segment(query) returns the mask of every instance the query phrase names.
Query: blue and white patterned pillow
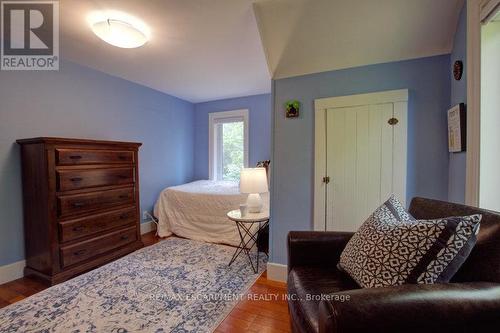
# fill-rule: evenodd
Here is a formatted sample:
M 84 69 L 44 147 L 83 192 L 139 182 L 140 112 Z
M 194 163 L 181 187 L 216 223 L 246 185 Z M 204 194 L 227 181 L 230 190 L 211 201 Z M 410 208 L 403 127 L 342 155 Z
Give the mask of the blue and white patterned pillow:
M 466 259 L 476 242 L 476 236 L 482 215 L 475 215 L 463 217 L 453 217 L 434 220 L 415 220 L 395 197 L 391 196 L 387 201 L 378 208 L 363 224 L 350 240 L 341 255 L 338 267 L 347 273 L 362 287 L 366 288 L 399 285 L 409 283 L 429 284 L 449 281 Z

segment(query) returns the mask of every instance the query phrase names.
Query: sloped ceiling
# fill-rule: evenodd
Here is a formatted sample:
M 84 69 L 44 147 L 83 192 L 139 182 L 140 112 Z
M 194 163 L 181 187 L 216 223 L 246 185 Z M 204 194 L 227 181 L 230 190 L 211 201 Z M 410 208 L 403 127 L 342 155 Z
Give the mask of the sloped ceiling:
M 196 102 L 264 93 L 270 93 L 270 77 L 256 23 L 251 0 L 60 0 L 60 24 L 61 56 L 74 62 L 138 83 L 192 102 Z M 118 11 L 130 14 L 145 22 L 151 30 L 151 39 L 145 46 L 135 49 L 120 49 L 107 44 L 94 35 L 87 20 L 88 16 L 95 11 L 101 12 Z
M 258 0 L 253 4 L 269 69 L 275 79 L 331 70 L 450 53 L 460 10 L 464 0 Z

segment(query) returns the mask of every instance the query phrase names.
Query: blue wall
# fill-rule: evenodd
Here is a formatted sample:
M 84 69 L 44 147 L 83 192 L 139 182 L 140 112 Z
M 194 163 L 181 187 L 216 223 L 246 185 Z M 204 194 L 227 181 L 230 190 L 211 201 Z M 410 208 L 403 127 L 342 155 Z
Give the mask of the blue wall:
M 40 136 L 53 136 L 143 142 L 140 152 L 141 210 L 151 210 L 159 192 L 165 187 L 186 182 L 192 180 L 194 135 L 194 106 L 190 103 L 148 88 L 73 63 L 62 62 L 60 72 L 0 72 L 0 266 L 24 259 L 21 175 L 20 170 L 20 148 L 14 143 L 16 139 Z
M 454 46 L 451 55 L 450 69 L 451 81 L 451 100 L 450 107 L 460 103 L 467 103 L 467 83 L 466 68 L 467 64 L 466 57 L 466 32 L 467 18 L 466 5 L 464 5 L 461 11 L 457 28 L 454 40 Z M 464 203 L 465 201 L 466 158 L 466 152 L 460 153 L 450 153 L 449 160 L 449 195 L 448 200 L 453 202 Z M 451 68 L 456 60 L 462 60 L 464 64 L 464 71 L 461 81 L 456 81 L 453 77 L 453 72 Z
M 311 230 L 313 209 L 314 135 L 314 116 L 313 107 L 314 99 L 328 97 L 409 88 L 409 93 L 407 199 L 417 195 L 433 198 L 448 199 L 448 161 L 446 111 L 450 103 L 450 55 L 444 55 L 413 60 L 367 66 L 282 79 L 273 82 L 274 100 L 272 178 L 271 262 L 286 264 L 286 236 L 289 230 Z M 298 99 L 302 104 L 300 119 L 285 119 L 283 104 L 290 99 Z
M 254 166 L 258 161 L 270 159 L 271 133 L 271 94 L 258 95 L 200 103 L 195 105 L 195 162 L 194 175 L 196 179 L 208 179 L 209 175 L 208 154 L 208 114 L 212 112 L 227 111 L 241 109 L 249 109 L 249 162 L 250 166 Z

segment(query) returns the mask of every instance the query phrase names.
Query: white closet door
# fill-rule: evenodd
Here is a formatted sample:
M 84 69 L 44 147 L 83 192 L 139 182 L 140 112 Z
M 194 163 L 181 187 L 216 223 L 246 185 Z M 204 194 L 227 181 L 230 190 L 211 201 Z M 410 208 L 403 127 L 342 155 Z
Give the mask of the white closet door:
M 326 193 L 326 229 L 338 231 L 356 231 L 374 209 L 380 205 L 395 189 L 394 179 L 400 172 L 395 173 L 394 160 L 395 147 L 394 140 L 395 126 L 389 124 L 388 120 L 394 117 L 394 103 L 377 104 L 349 107 L 331 108 L 326 110 L 326 168 L 330 181 L 327 186 Z

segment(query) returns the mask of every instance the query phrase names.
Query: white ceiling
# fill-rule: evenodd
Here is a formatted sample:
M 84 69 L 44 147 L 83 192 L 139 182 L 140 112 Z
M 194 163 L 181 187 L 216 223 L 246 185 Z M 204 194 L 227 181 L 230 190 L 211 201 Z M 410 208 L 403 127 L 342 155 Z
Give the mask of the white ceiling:
M 464 0 L 169 0 L 61 0 L 61 53 L 62 57 L 83 65 L 126 79 L 193 102 L 198 102 L 270 92 L 270 77 L 281 78 L 330 70 L 450 53 L 460 9 Z M 93 34 L 87 21 L 88 15 L 97 11 L 106 12 L 111 10 L 126 12 L 144 21 L 151 29 L 151 39 L 145 46 L 135 49 L 120 49 L 107 44 Z
M 344 68 L 450 53 L 460 10 L 465 0 L 257 0 L 254 7 L 270 71 L 274 78 L 280 78 Z
M 252 7 L 252 0 L 91 0 L 87 1 L 61 0 L 60 9 L 61 57 L 75 62 L 158 90 L 192 102 L 196 102 L 264 93 L 270 93 L 270 78 Z M 145 46 L 137 49 L 120 49 L 107 44 L 94 35 L 87 21 L 87 15 L 96 10 L 102 11 L 115 10 L 126 12 L 142 20 L 150 27 L 152 38 Z

